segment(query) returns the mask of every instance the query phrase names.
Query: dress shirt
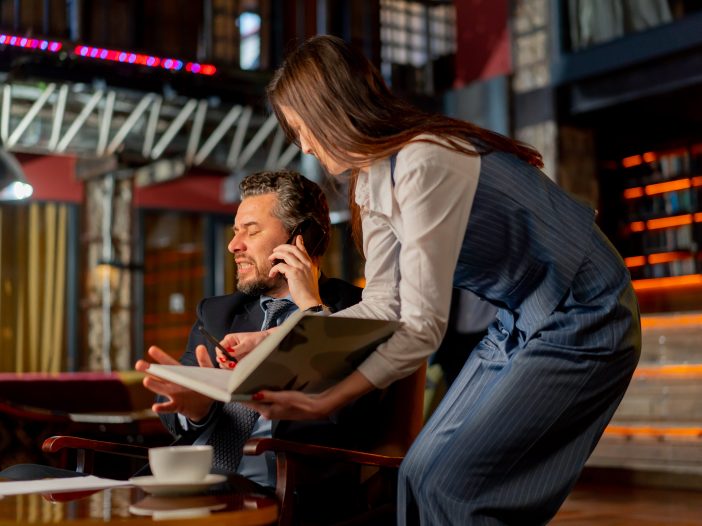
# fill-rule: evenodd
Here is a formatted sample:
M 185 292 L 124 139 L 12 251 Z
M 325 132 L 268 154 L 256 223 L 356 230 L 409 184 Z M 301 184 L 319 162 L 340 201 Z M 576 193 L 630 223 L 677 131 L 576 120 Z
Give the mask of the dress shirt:
M 357 369 L 376 387 L 383 388 L 396 380 L 412 373 L 439 345 L 447 326 L 454 273 L 477 187 L 480 169 L 480 157 L 466 155 L 432 143 L 412 142 L 399 151 L 394 172 L 394 185 L 389 158 L 376 162 L 358 176 L 355 199 L 361 210 L 366 283 L 360 303 L 334 315 L 388 319 L 400 319 L 402 325 L 387 342 L 381 345 Z

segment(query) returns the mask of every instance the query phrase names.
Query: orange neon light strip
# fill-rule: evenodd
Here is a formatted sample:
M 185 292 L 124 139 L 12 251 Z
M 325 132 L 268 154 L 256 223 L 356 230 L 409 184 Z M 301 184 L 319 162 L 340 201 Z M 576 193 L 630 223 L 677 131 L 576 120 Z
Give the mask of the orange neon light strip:
M 646 315 L 641 318 L 641 324 L 643 329 L 668 328 L 675 328 L 695 326 L 699 325 L 702 328 L 702 314 L 675 314 L 677 315 L 659 316 Z
M 693 216 L 690 214 L 684 214 L 684 215 L 664 217 L 646 221 L 646 227 L 650 230 L 660 229 L 691 224 L 693 220 Z
M 680 179 L 678 180 L 670 181 L 652 184 L 645 187 L 645 193 L 648 195 L 654 195 L 669 192 L 682 190 L 690 188 L 691 184 L 691 179 Z
M 639 155 L 635 155 L 622 159 L 622 163 L 623 167 L 628 168 L 640 165 L 643 161 L 643 157 Z
M 702 427 L 664 427 L 642 426 L 632 426 L 609 425 L 605 430 L 604 434 L 610 436 L 618 436 L 623 437 L 634 436 L 657 437 L 665 436 L 676 437 L 682 437 L 693 438 L 702 437 Z
M 640 232 L 644 230 L 645 228 L 645 223 L 642 221 L 635 221 L 637 222 L 633 222 L 630 224 L 630 228 L 632 232 Z
M 692 258 L 692 255 L 688 252 L 675 251 L 673 252 L 656 253 L 648 256 L 633 256 L 625 258 L 625 263 L 628 268 L 632 268 L 642 266 L 647 262 L 650 264 L 658 264 Z
M 629 228 L 631 232 L 640 232 L 646 229 L 651 230 L 676 227 L 688 225 L 694 222 L 702 222 L 702 213 L 696 213 L 694 214 L 688 214 L 664 217 L 656 219 L 652 219 L 645 222 L 641 221 L 635 221 L 629 224 Z
M 633 188 L 629 188 L 625 190 L 624 191 L 623 195 L 625 199 L 632 199 L 641 197 L 646 194 L 645 193 L 643 188 L 641 187 L 637 187 Z
M 628 268 L 632 268 L 642 266 L 646 264 L 646 257 L 644 256 L 631 256 L 633 257 L 629 257 L 625 258 L 625 263 Z
M 638 379 L 659 378 L 682 378 L 693 379 L 702 378 L 702 364 L 672 364 L 668 365 L 638 366 L 634 373 L 634 378 Z
M 649 264 L 656 264 L 665 263 L 669 262 L 682 260 L 691 258 L 693 256 L 688 252 L 682 252 L 678 251 L 676 252 L 672 252 L 658 253 L 652 254 L 648 256 L 648 260 Z
M 648 279 L 635 280 L 631 281 L 633 286 L 636 291 L 651 290 L 655 290 L 702 285 L 702 275 L 697 274 L 688 275 Z
M 643 161 L 649 163 L 654 161 L 658 158 L 654 152 L 647 152 L 643 154 Z
M 697 187 L 702 186 L 702 176 L 697 176 L 692 178 L 688 178 L 647 185 L 643 187 L 636 187 L 625 189 L 623 195 L 625 199 L 633 199 L 648 195 L 650 196 L 668 192 L 678 191 L 688 189 L 692 187 Z

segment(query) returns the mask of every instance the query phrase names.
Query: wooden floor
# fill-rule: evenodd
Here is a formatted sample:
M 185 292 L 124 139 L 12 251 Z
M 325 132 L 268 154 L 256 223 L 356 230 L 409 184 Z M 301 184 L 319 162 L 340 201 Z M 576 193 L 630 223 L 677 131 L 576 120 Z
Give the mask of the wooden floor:
M 608 485 L 589 483 L 578 485 L 568 498 L 555 518 L 549 525 L 556 526 L 696 526 L 702 525 L 702 491 L 692 490 L 658 489 L 621 485 Z

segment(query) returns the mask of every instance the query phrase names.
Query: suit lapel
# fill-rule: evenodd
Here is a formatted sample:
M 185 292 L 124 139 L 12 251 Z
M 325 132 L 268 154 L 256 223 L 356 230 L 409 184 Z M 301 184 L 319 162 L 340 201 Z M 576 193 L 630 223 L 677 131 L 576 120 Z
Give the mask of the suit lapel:
M 241 332 L 252 332 L 259 331 L 262 325 L 264 316 L 263 311 L 260 307 L 260 303 L 258 297 L 246 296 L 242 294 L 233 309 L 231 321 L 228 333 Z

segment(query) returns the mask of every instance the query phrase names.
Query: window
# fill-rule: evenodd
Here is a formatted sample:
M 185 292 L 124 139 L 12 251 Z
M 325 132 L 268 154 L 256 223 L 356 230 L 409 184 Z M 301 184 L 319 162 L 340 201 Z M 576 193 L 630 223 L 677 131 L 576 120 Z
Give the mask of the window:
M 634 33 L 662 25 L 667 24 L 696 12 L 702 11 L 702 3 L 686 0 L 612 0 L 605 2 L 594 0 L 568 0 L 568 22 L 570 38 L 570 50 L 575 51 L 584 49 Z
M 241 69 L 248 70 L 258 69 L 260 65 L 261 37 L 260 35 L 261 29 L 261 16 L 252 12 L 244 12 L 238 17 L 238 22 L 240 37 L 240 55 L 239 59 Z
M 422 3 L 400 0 L 381 0 L 380 5 L 381 37 L 381 70 L 386 79 L 391 81 L 393 65 L 403 65 L 421 68 L 440 57 L 453 54 L 456 48 L 455 9 L 453 4 L 428 6 Z

